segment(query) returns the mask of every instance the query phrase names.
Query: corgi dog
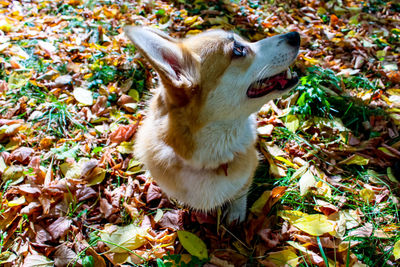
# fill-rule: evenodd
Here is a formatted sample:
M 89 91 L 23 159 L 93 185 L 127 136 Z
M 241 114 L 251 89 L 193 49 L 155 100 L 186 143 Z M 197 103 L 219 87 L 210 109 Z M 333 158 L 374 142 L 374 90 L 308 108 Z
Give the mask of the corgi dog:
M 125 26 L 124 31 L 140 53 L 152 66 L 159 75 L 160 85 L 152 99 L 146 116 L 136 135 L 135 146 L 135 155 L 145 166 L 166 195 L 193 209 L 206 212 L 229 203 L 226 214 L 228 222 L 242 222 L 246 216 L 246 198 L 258 160 L 256 148 L 256 121 L 254 113 L 270 100 L 280 97 L 296 85 L 299 80 L 297 75 L 291 73 L 289 67 L 297 57 L 301 38 L 297 32 L 293 32 L 268 38 L 252 43 L 231 32 L 220 30 L 210 30 L 188 38 L 180 40 L 171 37 L 159 30 L 148 27 Z

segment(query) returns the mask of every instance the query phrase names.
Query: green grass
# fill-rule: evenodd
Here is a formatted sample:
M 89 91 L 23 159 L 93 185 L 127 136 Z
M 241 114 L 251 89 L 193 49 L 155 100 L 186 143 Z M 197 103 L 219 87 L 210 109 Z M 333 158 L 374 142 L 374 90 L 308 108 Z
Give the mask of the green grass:
M 291 179 L 295 170 L 288 165 L 286 169 L 287 176 L 280 178 L 275 178 L 270 176 L 268 164 L 262 163 L 257 170 L 249 199 L 249 206 L 266 190 L 270 190 L 277 186 L 288 186 L 287 190 L 270 212 L 272 215 L 284 207 L 310 214 L 315 214 L 316 200 L 320 199 L 328 202 L 343 210 L 357 210 L 362 214 L 360 227 L 368 223 L 372 224 L 374 233 L 386 226 L 392 225 L 399 226 L 399 213 L 396 203 L 390 199 L 398 194 L 399 189 L 386 179 L 386 169 L 377 166 L 333 165 L 328 161 L 333 157 L 322 152 L 318 145 L 325 144 L 329 151 L 329 144 L 343 145 L 347 140 L 342 140 L 339 134 L 334 134 L 334 124 L 328 124 L 338 119 L 342 121 L 348 132 L 360 137 L 361 141 L 379 136 L 382 132 L 375 132 L 362 126 L 373 117 L 379 120 L 387 120 L 387 115 L 383 109 L 370 107 L 369 103 L 374 99 L 364 101 L 344 95 L 345 91 L 351 90 L 362 93 L 367 92 L 372 92 L 372 97 L 378 89 L 376 85 L 363 76 L 337 77 L 333 71 L 316 68 L 310 68 L 306 74 L 301 80 L 301 84 L 294 90 L 299 96 L 296 103 L 291 107 L 291 113 L 296 115 L 299 120 L 300 126 L 294 133 L 284 127 L 275 127 L 272 136 L 265 139 L 267 141 L 272 141 L 284 151 L 296 144 L 303 153 L 310 153 L 314 156 L 308 157 L 308 164 L 318 166 L 333 166 L 335 175 L 340 177 L 343 188 L 337 188 L 331 185 L 331 197 L 320 195 L 312 190 L 301 197 L 298 186 L 298 179 Z M 368 266 L 385 266 L 386 262 L 393 256 L 390 248 L 396 240 L 400 240 L 400 230 L 394 230 L 390 232 L 393 236 L 386 238 L 377 237 L 373 234 L 368 237 L 346 237 L 353 228 L 346 231 L 344 241 L 361 241 L 361 243 L 350 249 L 351 253 Z M 359 191 L 363 189 L 362 183 L 388 188 L 390 192 L 389 196 L 380 203 L 368 202 L 360 197 Z M 318 242 L 318 250 L 325 263 L 328 261 L 328 254 L 332 260 L 338 256 L 335 250 L 325 248 Z M 317 124 L 316 118 L 323 118 L 323 124 Z M 299 266 L 311 266 L 305 260 Z M 316 132 L 319 139 L 313 141 Z M 345 203 L 339 198 L 344 196 Z M 325 135 L 321 133 L 324 126 Z M 395 144 L 397 139 L 390 141 Z

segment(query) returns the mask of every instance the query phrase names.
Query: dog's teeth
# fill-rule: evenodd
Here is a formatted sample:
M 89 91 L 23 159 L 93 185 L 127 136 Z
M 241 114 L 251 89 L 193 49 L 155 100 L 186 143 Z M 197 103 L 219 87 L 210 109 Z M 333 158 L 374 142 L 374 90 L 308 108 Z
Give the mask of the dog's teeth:
M 258 83 L 253 87 L 253 88 L 257 90 L 261 88 L 262 88 L 262 84 Z
M 288 69 L 286 73 L 286 79 L 290 79 L 288 80 L 292 79 L 292 74 L 290 69 Z

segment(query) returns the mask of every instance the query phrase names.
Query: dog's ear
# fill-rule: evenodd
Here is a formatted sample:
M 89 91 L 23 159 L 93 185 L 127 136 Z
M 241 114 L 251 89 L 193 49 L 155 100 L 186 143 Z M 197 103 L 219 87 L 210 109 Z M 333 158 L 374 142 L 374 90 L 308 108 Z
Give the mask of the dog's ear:
M 148 27 L 125 26 L 124 28 L 124 32 L 134 44 L 139 51 L 150 63 L 159 74 L 167 90 L 167 94 L 173 102 L 182 102 L 181 104 L 187 102 L 197 86 L 198 76 L 198 61 L 195 56 L 189 51 L 178 41 L 159 30 Z

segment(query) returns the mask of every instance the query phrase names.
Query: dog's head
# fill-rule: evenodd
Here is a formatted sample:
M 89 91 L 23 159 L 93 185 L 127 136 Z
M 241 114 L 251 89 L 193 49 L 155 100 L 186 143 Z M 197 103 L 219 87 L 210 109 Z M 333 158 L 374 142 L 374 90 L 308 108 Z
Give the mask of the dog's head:
M 239 116 L 247 116 L 255 112 L 265 103 L 284 94 L 298 82 L 297 76 L 292 74 L 288 68 L 291 63 L 295 60 L 299 50 L 300 38 L 298 33 L 293 32 L 264 39 L 258 42 L 250 43 L 234 33 L 220 30 L 212 30 L 181 40 L 175 39 L 156 29 L 143 27 L 129 27 L 125 27 L 125 32 L 141 53 L 152 65 L 159 74 L 164 89 L 162 93 L 166 105 L 170 108 L 180 108 L 195 105 L 202 121 L 235 119 Z

